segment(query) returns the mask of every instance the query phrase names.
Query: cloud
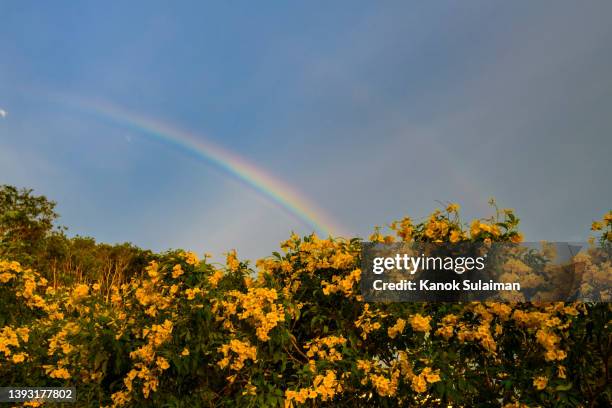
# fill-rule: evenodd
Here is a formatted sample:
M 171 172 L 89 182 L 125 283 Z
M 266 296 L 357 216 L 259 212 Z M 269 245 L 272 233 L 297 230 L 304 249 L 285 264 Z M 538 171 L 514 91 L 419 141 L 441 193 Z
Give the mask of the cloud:
M 367 237 L 373 225 L 385 223 L 404 215 L 426 216 L 438 200 L 459 201 L 469 217 L 486 215 L 488 196 L 495 195 L 503 206 L 515 206 L 531 239 L 576 237 L 612 200 L 609 183 L 610 120 L 612 55 L 608 52 L 612 28 L 606 20 L 609 3 L 577 5 L 573 2 L 555 2 L 555 7 L 510 3 L 492 6 L 485 2 L 466 7 L 446 4 L 343 10 L 339 13 L 286 15 L 291 27 L 268 24 L 268 16 L 253 16 L 252 26 L 265 25 L 269 38 L 239 25 L 207 28 L 226 36 L 223 43 L 203 39 L 177 53 L 175 43 L 190 35 L 202 33 L 196 25 L 189 27 L 178 14 L 171 19 L 169 35 L 160 46 L 144 34 L 117 48 L 102 41 L 96 48 L 87 44 L 70 65 L 76 72 L 62 71 L 66 87 L 115 100 L 135 110 L 164 117 L 192 129 L 210 128 L 223 144 L 282 177 L 335 216 L 351 233 Z M 23 139 L 15 154 L 22 155 L 25 148 L 37 151 L 73 178 L 71 187 L 62 178 L 51 180 L 19 159 L 2 158 L 3 177 L 33 172 L 26 178 L 50 191 L 59 187 L 77 213 L 72 219 L 80 231 L 108 240 L 126 239 L 158 249 L 180 246 L 219 253 L 233 247 L 249 257 L 269 253 L 297 222 L 240 185 L 236 185 L 204 163 L 184 165 L 190 160 L 174 150 L 149 145 L 112 127 L 97 126 L 93 119 L 82 117 L 79 125 L 67 122 L 50 132 L 43 125 L 25 131 L 13 128 Z M 43 122 L 10 101 L 11 108 L 34 124 Z M 151 37 L 163 36 L 168 28 L 165 23 Z M 119 23 L 114 32 L 117 37 L 126 33 Z M 24 67 L 15 65 L 14 77 Z
M 422 216 L 439 200 L 460 200 L 471 216 L 487 215 L 486 200 L 495 195 L 502 205 L 515 206 L 523 217 L 527 234 L 533 239 L 566 239 L 587 230 L 591 218 L 599 216 L 612 199 L 610 189 L 602 189 L 611 170 L 606 154 L 612 148 L 609 130 L 612 125 L 608 113 L 612 85 L 608 79 L 612 60 L 607 50 L 612 31 L 600 7 L 584 7 L 571 3 L 560 3 L 554 8 L 498 10 L 445 16 L 412 37 L 402 36 L 403 26 L 394 24 L 395 18 L 378 16 L 366 31 L 356 28 L 349 38 L 304 69 L 303 90 L 313 108 L 311 121 L 295 132 L 310 142 L 300 149 L 303 157 L 316 157 L 317 166 L 307 166 L 295 177 L 307 186 L 311 195 L 320 199 L 359 234 L 366 234 L 372 223 L 388 222 L 406 212 Z M 393 49 L 387 44 L 403 37 L 406 41 Z M 323 120 L 328 116 L 335 116 L 329 123 Z M 435 27 L 447 28 L 436 32 Z

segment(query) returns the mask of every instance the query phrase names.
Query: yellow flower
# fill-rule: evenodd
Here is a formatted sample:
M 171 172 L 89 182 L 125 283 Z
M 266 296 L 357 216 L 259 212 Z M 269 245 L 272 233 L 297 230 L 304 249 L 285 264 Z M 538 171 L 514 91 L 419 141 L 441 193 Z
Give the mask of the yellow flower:
M 366 374 L 369 373 L 372 367 L 372 363 L 370 361 L 364 360 L 357 360 L 357 368 L 365 372 Z
M 603 229 L 603 225 L 600 221 L 596 221 L 592 223 L 591 230 L 595 231 L 599 231 L 599 230 Z
M 242 341 L 233 338 L 229 343 L 221 346 L 216 350 L 222 353 L 224 357 L 217 363 L 222 368 L 226 368 L 229 364 L 231 369 L 238 371 L 243 368 L 246 360 L 251 360 L 256 362 L 257 350 L 256 346 L 252 346 L 248 340 Z M 234 354 L 234 356 L 229 355 L 231 350 Z M 232 357 L 234 357 L 232 363 L 230 364 Z
M 402 333 L 405 327 L 406 323 L 405 319 L 398 318 L 395 325 L 391 327 L 388 328 L 388 336 L 392 339 L 394 339 L 397 335 Z
M 169 368 L 169 364 L 167 360 L 163 357 L 157 357 L 156 364 L 162 371 L 167 369 Z
M 256 395 L 257 389 L 257 387 L 251 384 L 250 380 L 246 385 L 245 388 L 245 389 L 242 394 L 243 395 Z
M 286 253 L 290 250 L 295 250 L 300 239 L 298 235 L 293 232 L 292 231 L 290 238 L 287 240 L 281 243 L 281 249 L 283 249 Z
M 184 272 L 180 264 L 176 264 L 173 268 L 172 274 L 172 278 L 176 278 L 175 279 L 182 275 Z
M 224 275 L 223 271 L 219 270 L 216 270 L 209 278 L 209 282 L 213 288 L 217 287 L 217 286 L 219 282 L 223 277 Z
M 23 328 L 17 328 L 15 331 L 24 342 L 28 342 L 30 329 L 26 327 L 21 327 Z
M 375 313 L 370 310 L 370 305 L 366 303 L 364 307 L 363 313 L 359 317 L 354 323 L 357 328 L 361 329 L 363 335 L 361 335 L 364 340 L 367 339 L 368 334 L 376 330 L 380 329 L 381 325 L 380 322 L 376 322 L 372 323 L 372 318 L 375 318 Z M 387 315 L 384 314 L 379 314 L 379 317 L 383 318 Z
M 47 371 L 50 377 L 55 378 L 67 379 L 71 378 L 71 376 L 67 369 L 63 368 L 58 368 L 54 369 L 52 368 Z
M 149 264 L 145 269 L 147 273 L 150 278 L 155 279 L 157 278 L 159 274 L 158 269 L 158 263 L 154 260 L 149 263 Z
M 372 233 L 369 237 L 369 241 L 374 242 L 383 242 L 384 240 L 382 235 L 380 232 L 380 227 L 376 225 L 374 233 Z
M 240 263 L 238 259 L 237 260 L 237 255 L 236 250 L 232 250 L 227 253 L 226 258 L 226 262 L 227 268 L 231 271 L 235 271 L 239 269 Z
M 27 356 L 27 354 L 25 353 L 20 353 L 13 355 L 12 359 L 13 363 L 17 363 L 16 364 L 23 362 Z
M 537 390 L 542 390 L 546 388 L 548 382 L 548 378 L 543 376 L 539 376 L 539 377 L 534 378 L 533 383 Z
M 451 203 L 447 206 L 446 210 L 447 212 L 452 213 L 459 213 L 457 212 L 461 209 L 460 208 L 459 204 L 455 203 Z
M 396 394 L 397 390 L 397 381 L 394 381 L 394 379 L 389 379 L 382 375 L 375 374 L 370 376 L 370 380 L 375 388 L 378 394 L 382 396 L 392 396 Z M 399 374 L 400 373 L 396 371 Z
M 77 284 L 74 288 L 72 292 L 72 296 L 74 300 L 79 300 L 87 296 L 89 291 L 89 289 L 88 285 L 82 284 Z
M 129 393 L 123 391 L 120 391 L 113 393 L 111 397 L 113 402 L 113 406 L 123 406 L 132 399 L 131 398 L 129 394 Z
M 198 264 L 199 262 L 199 260 L 197 256 L 194 252 L 188 251 L 183 254 L 183 256 L 186 262 L 187 263 L 194 266 Z
M 453 230 L 450 235 L 450 241 L 451 243 L 455 243 L 459 242 L 462 238 L 462 234 L 461 231 L 455 230 Z
M 432 383 L 439 382 L 441 379 L 439 374 L 439 370 L 433 372 L 430 367 L 426 367 L 422 372 L 420 375 L 424 376 L 425 378 L 428 383 Z
M 346 339 L 342 336 L 329 336 L 322 338 L 318 338 L 308 342 L 304 347 L 307 350 L 306 355 L 311 358 L 316 355 L 320 359 L 327 360 L 331 362 L 342 360 L 343 356 L 335 347 L 346 344 Z
M 444 325 L 437 329 L 435 333 L 436 335 L 444 337 L 444 339 L 448 340 L 449 339 L 453 336 L 454 332 L 453 326 L 449 325 Z
M 559 365 L 558 368 L 558 377 L 562 379 L 565 379 L 566 377 L 566 369 L 563 365 Z
M 180 354 L 182 355 L 180 356 L 189 356 L 190 354 L 189 348 L 185 347 Z
M 403 241 L 408 241 L 411 239 L 414 232 L 414 226 L 411 219 L 409 217 L 405 217 L 399 222 L 393 222 L 390 226 Z
M 480 228 L 481 224 L 479 220 L 473 220 L 471 226 L 470 230 L 470 234 L 472 238 L 476 236 L 480 233 L 481 229 Z
M 427 387 L 427 383 L 424 377 L 420 375 L 418 376 L 416 376 L 416 375 L 412 377 L 411 386 L 414 391 L 418 393 L 421 393 L 426 391 Z
M 431 319 L 431 317 L 427 316 L 426 318 L 419 314 L 414 314 L 410 319 L 410 323 L 414 331 L 421 332 L 429 332 L 431 329 L 430 323 Z
M 348 253 L 344 253 L 338 252 L 331 259 L 332 267 L 336 269 L 347 269 L 353 266 L 354 262 L 354 259 L 352 255 Z
M 269 332 L 273 329 L 281 322 L 285 320 L 285 310 L 283 305 L 275 303 L 278 298 L 278 294 L 275 289 L 259 288 L 249 288 L 246 294 L 236 291 L 230 291 L 229 295 L 236 298 L 236 303 L 227 303 L 227 308 L 236 312 L 236 305 L 244 309 L 237 315 L 240 320 L 247 320 L 251 322 L 255 328 L 257 337 L 262 341 L 266 341 L 270 339 Z
M 186 289 L 185 292 L 186 296 L 188 300 L 193 300 L 197 294 L 201 292 L 201 289 L 197 288 L 192 288 L 194 289 Z
M 0 283 L 6 283 L 11 279 L 15 278 L 15 275 L 9 272 L 2 272 L 4 273 L 0 273 Z

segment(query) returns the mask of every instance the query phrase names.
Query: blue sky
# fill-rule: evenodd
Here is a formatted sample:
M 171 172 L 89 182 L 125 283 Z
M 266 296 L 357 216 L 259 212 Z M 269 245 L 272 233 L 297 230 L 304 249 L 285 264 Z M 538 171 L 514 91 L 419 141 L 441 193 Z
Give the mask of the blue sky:
M 219 254 L 233 247 L 249 259 L 268 254 L 292 230 L 308 234 L 308 228 L 270 201 L 214 166 L 149 137 L 52 100 L 52 93 L 99 99 L 189 130 L 244 157 L 290 184 L 328 213 L 348 233 L 366 237 L 374 227 L 404 216 L 424 217 L 441 201 L 459 201 L 468 217 L 488 215 L 487 199 L 493 195 L 502 206 L 516 208 L 528 240 L 584 240 L 591 221 L 610 209 L 612 197 L 610 186 L 612 139 L 612 27 L 609 23 L 612 3 L 604 1 L 490 2 L 199 2 L 63 2 L 4 1 L 0 3 L 0 107 L 9 113 L 0 120 L 0 182 L 30 187 L 57 200 L 62 223 L 74 234 L 90 235 L 107 242 L 129 241 L 158 250 L 180 247 Z

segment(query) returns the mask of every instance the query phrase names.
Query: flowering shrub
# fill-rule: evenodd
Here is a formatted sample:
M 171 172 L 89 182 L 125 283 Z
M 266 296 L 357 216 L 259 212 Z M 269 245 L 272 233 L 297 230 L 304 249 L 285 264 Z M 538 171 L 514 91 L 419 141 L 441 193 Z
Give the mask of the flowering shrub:
M 79 406 L 332 406 L 605 406 L 610 404 L 611 312 L 610 304 L 566 303 L 364 303 L 359 292 L 359 239 L 321 239 L 314 234 L 303 238 L 293 235 L 281 245 L 282 252 L 256 262 L 256 272 L 230 251 L 225 266 L 212 264 L 190 252 L 176 251 L 157 256 L 137 277 L 119 285 L 102 282 L 53 288 L 40 274 L 15 262 L 0 260 L 0 386 L 76 386 Z M 462 224 L 457 205 L 451 204 L 418 224 L 407 218 L 391 224 L 389 235 L 377 227 L 371 241 L 484 242 L 505 241 L 520 242 L 519 221 L 511 210 L 498 210 L 494 218 Z M 601 282 L 603 290 L 610 287 L 612 212 L 592 227 L 603 233 L 596 248 L 584 257 L 599 257 L 598 262 L 588 264 L 586 272 Z

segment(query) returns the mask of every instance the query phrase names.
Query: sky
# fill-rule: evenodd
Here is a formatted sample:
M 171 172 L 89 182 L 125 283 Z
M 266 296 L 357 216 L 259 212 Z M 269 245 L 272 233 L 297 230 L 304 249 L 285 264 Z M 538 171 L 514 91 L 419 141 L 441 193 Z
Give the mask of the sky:
M 193 141 L 218 148 L 294 191 L 300 202 L 335 235 L 368 237 L 375 225 L 383 225 L 407 215 L 418 221 L 444 202 L 459 202 L 466 219 L 491 215 L 487 200 L 494 196 L 501 207 L 515 208 L 527 240 L 579 241 L 588 238 L 590 223 L 612 207 L 611 173 L 612 130 L 612 3 L 608 1 L 468 1 L 407 2 L 403 1 L 272 2 L 62 1 L 48 2 L 0 1 L 0 108 L 7 113 L 0 116 L 0 183 L 27 187 L 56 201 L 61 223 L 73 234 L 88 235 L 104 242 L 129 242 L 156 250 L 182 248 L 219 255 L 235 247 L 240 257 L 254 259 L 270 254 L 292 231 L 307 235 L 317 226 L 263 189 L 253 185 L 248 174 L 241 179 L 218 162 L 174 141 L 90 107 L 101 103 L 189 133 Z

